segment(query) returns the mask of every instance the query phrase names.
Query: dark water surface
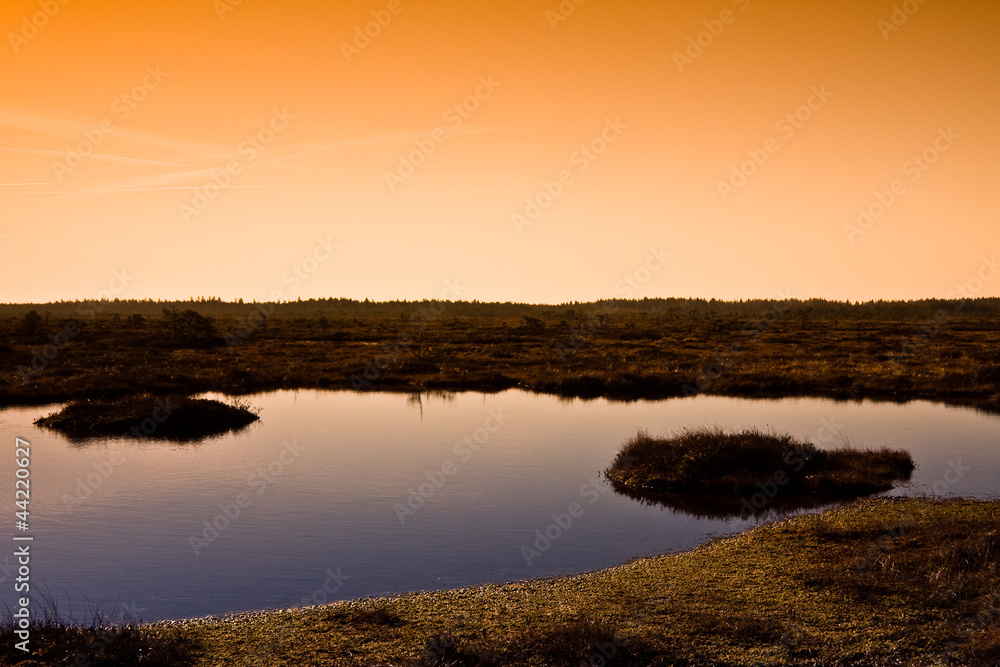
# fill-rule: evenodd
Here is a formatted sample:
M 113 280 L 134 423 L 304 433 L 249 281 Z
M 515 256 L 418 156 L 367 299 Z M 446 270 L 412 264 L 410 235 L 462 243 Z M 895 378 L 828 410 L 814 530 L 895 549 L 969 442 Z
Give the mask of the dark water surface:
M 522 392 L 421 395 L 284 390 L 248 397 L 262 409 L 261 422 L 240 433 L 186 445 L 107 440 L 80 446 L 31 424 L 59 406 L 0 410 L 0 434 L 10 451 L 0 464 L 4 503 L 9 509 L 8 554 L 0 555 L 0 601 L 14 607 L 14 534 L 32 534 L 31 584 L 46 586 L 64 611 L 82 619 L 90 603 L 116 616 L 126 607 L 146 620 L 189 617 L 418 590 L 437 589 L 585 571 L 621 563 L 633 557 L 688 549 L 714 536 L 740 531 L 751 521 L 698 519 L 616 495 L 599 477 L 626 438 L 641 426 L 655 435 L 702 425 L 769 428 L 832 448 L 845 438 L 860 447 L 896 447 L 910 450 L 918 467 L 910 483 L 892 493 L 995 497 L 1000 489 L 1000 417 L 924 402 L 900 404 L 803 399 L 757 400 L 708 397 L 629 403 L 571 400 Z M 30 532 L 14 530 L 14 436 L 31 441 Z

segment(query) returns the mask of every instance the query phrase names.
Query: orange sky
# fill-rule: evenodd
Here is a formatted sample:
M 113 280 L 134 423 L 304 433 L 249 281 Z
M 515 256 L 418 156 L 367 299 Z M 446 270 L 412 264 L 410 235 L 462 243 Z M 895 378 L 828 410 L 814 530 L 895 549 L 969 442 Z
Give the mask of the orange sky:
M 1000 250 L 1000 188 L 996 184 L 1000 137 L 1000 4 L 990 0 L 771 2 L 752 0 L 693 1 L 519 0 L 499 2 L 260 0 L 4 0 L 0 13 L 0 260 L 4 265 L 0 302 L 94 298 L 111 285 L 121 298 L 211 296 L 252 299 L 340 296 L 381 300 L 435 298 L 458 281 L 448 298 L 550 302 L 629 296 L 893 298 L 945 297 L 971 280 L 975 296 L 1000 296 L 1000 277 L 975 284 L 984 262 Z M 859 207 L 875 214 L 858 226 Z M 376 36 L 351 44 L 366 28 Z

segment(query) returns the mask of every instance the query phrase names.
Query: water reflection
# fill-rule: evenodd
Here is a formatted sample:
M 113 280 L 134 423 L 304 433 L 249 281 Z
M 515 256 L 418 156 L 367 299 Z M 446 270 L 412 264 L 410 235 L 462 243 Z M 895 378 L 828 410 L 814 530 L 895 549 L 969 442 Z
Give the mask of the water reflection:
M 31 573 L 75 610 L 86 610 L 87 601 L 136 604 L 150 620 L 293 606 L 322 589 L 331 600 L 552 576 L 607 567 L 638 557 L 687 549 L 715 536 L 741 531 L 763 518 L 793 511 L 790 506 L 769 502 L 765 514 L 745 518 L 709 504 L 636 500 L 614 492 L 601 477 L 625 439 L 641 427 L 660 433 L 695 425 L 772 428 L 813 442 L 824 425 L 863 447 L 908 449 L 919 466 L 911 480 L 888 494 L 996 495 L 1000 470 L 998 417 L 934 404 L 847 403 L 816 399 L 754 400 L 708 397 L 626 403 L 603 400 L 575 401 L 521 392 L 406 395 L 370 392 L 282 391 L 244 397 L 262 409 L 261 421 L 246 430 L 190 445 L 107 438 L 81 447 L 32 423 L 59 406 L 0 409 L 0 441 L 13 442 L 15 435 L 32 441 L 31 516 L 37 554 Z M 526 560 L 522 551 L 575 503 L 584 510 L 539 557 Z M 0 458 L 0 477 L 13 478 L 13 458 Z M 14 604 L 14 588 L 0 585 L 0 603 Z M 0 554 L 0 583 L 5 578 L 5 558 Z M 415 510 L 400 516 L 397 505 Z M 323 588 L 334 573 L 338 584 Z
M 620 484 L 612 483 L 612 487 L 616 493 L 650 507 L 660 507 L 699 519 L 720 519 L 763 520 L 777 518 L 805 510 L 848 504 L 852 500 L 841 497 L 819 495 L 815 494 L 792 496 L 778 494 L 769 498 L 762 492 L 758 499 L 753 496 L 749 498 L 706 494 L 685 494 L 638 491 Z
M 430 390 L 428 391 L 420 391 L 407 394 L 406 402 L 408 406 L 417 407 L 422 421 L 424 414 L 424 404 L 425 400 L 435 399 L 445 404 L 454 403 L 456 395 L 454 392 L 449 392 L 438 390 Z

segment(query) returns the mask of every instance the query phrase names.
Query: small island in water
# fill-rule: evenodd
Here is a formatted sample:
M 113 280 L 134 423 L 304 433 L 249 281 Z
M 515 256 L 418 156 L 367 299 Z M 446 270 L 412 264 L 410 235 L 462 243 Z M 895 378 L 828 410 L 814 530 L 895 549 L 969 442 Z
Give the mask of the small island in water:
M 225 403 L 217 400 L 174 395 L 157 396 L 149 393 L 142 393 L 116 398 L 95 398 L 72 401 L 57 412 L 36 420 L 35 424 L 55 430 L 73 439 L 81 440 L 119 436 L 129 438 L 191 441 L 244 428 L 259 419 L 259 410 L 244 402 Z
M 909 452 L 900 450 L 840 448 L 825 451 L 786 434 L 764 433 L 756 429 L 730 433 L 718 428 L 698 428 L 668 437 L 656 438 L 641 430 L 626 442 L 605 474 L 618 492 L 651 503 L 658 503 L 701 516 L 758 516 L 776 510 L 812 507 L 839 500 L 852 499 L 891 489 L 896 482 L 909 479 L 915 467 Z

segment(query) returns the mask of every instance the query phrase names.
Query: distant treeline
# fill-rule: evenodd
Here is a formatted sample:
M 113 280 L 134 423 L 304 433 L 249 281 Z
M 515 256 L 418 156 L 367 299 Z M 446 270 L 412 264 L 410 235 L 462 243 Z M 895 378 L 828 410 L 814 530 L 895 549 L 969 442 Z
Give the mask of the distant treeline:
M 0 304 L 0 322 L 20 318 L 35 310 L 47 320 L 74 318 L 89 319 L 138 315 L 147 318 L 162 318 L 165 311 L 193 310 L 205 317 L 220 319 L 243 318 L 259 312 L 268 318 L 292 319 L 367 320 L 406 319 L 429 308 L 447 318 L 491 318 L 509 320 L 532 318 L 548 321 L 571 320 L 592 317 L 620 319 L 670 319 L 735 316 L 776 316 L 781 318 L 869 320 L 980 317 L 1000 317 L 1000 297 L 977 299 L 845 302 L 820 299 L 769 300 L 765 299 L 731 301 L 691 298 L 653 298 L 566 303 L 555 305 L 469 301 L 399 301 L 377 302 L 341 298 L 311 299 L 277 303 L 255 302 L 225 302 L 217 298 L 202 298 L 183 301 L 139 300 L 62 301 L 39 304 Z

